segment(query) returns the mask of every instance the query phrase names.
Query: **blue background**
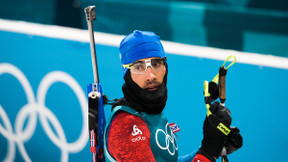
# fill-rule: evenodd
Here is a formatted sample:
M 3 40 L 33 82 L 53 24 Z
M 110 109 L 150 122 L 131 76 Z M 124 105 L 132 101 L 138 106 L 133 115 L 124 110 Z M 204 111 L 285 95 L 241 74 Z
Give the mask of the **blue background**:
M 230 161 L 236 162 L 275 161 L 285 161 L 288 148 L 287 127 L 288 121 L 284 118 L 288 112 L 286 101 L 288 88 L 287 84 L 288 70 L 237 63 L 228 71 L 227 80 L 227 95 L 226 106 L 231 110 L 233 119 L 232 125 L 239 127 L 245 143 L 241 149 L 229 156 Z M 39 36 L 0 31 L 0 63 L 7 63 L 12 64 L 21 70 L 27 77 L 33 89 L 35 96 L 42 78 L 48 73 L 56 70 L 65 72 L 75 78 L 85 93 L 87 85 L 93 82 L 89 42 L 82 42 L 49 38 Z M 199 148 L 202 138 L 202 124 L 205 117 L 206 110 L 203 97 L 203 80 L 211 80 L 216 74 L 223 61 L 214 60 L 197 57 L 193 57 L 171 54 L 167 54 L 169 67 L 168 82 L 168 100 L 165 112 L 170 122 L 175 122 L 182 130 L 176 134 L 181 138 L 178 142 L 180 155 L 185 155 Z M 53 112 L 60 122 L 64 130 L 68 143 L 76 140 L 80 134 L 83 125 L 81 111 L 79 103 L 73 91 L 66 85 L 62 83 L 57 83 L 52 85 L 47 93 L 45 105 Z M 123 81 L 118 48 L 104 45 L 97 45 L 97 52 L 100 82 L 104 92 L 110 99 L 123 97 L 121 89 Z M 21 108 L 27 101 L 22 87 L 14 77 L 3 73 L 0 77 L 0 103 L 9 117 L 13 130 L 16 117 Z M 25 148 L 32 161 L 60 161 L 60 149 L 52 143 L 43 130 L 38 118 L 35 132 L 31 138 L 24 143 Z M 81 152 L 69 153 L 69 161 L 91 161 L 88 138 L 87 143 Z M 4 159 L 8 151 L 7 141 L 0 131 L 0 161 Z M 16 146 L 16 152 L 15 161 L 24 161 Z M 109 115 L 110 107 L 106 105 L 105 109 L 107 118 Z M 0 123 L 3 127 L 3 122 L 0 117 Z

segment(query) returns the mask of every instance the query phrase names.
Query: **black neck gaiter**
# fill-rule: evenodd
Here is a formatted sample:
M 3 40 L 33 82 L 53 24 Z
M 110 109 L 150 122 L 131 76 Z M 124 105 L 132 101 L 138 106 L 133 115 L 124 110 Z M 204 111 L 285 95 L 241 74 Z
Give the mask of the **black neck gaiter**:
M 126 104 L 124 105 L 127 105 L 140 112 L 145 112 L 149 114 L 158 114 L 162 112 L 166 104 L 167 98 L 167 77 L 168 71 L 167 69 L 162 83 L 156 90 L 152 91 L 148 91 L 140 87 L 131 79 L 130 69 L 125 76 L 124 78 L 125 82 L 123 86 L 122 85 L 122 89 L 124 96 L 124 100 L 126 100 Z

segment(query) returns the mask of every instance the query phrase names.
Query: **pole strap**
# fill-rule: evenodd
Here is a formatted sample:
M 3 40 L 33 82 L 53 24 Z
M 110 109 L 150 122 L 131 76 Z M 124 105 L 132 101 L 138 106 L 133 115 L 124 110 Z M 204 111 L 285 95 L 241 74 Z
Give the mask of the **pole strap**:
M 209 83 L 208 81 L 204 81 L 204 93 L 205 101 L 207 112 L 207 117 L 210 123 L 214 126 L 224 134 L 227 135 L 229 134 L 231 130 L 229 126 L 225 125 L 221 119 L 215 115 L 214 116 L 210 110 L 211 104 L 213 100 L 210 96 L 211 96 L 209 92 Z M 234 55 L 230 55 L 225 61 L 221 67 L 225 69 L 226 70 L 234 64 L 235 64 L 236 60 L 236 58 Z M 217 85 L 219 81 L 219 72 L 212 80 L 211 82 L 213 82 Z M 226 68 L 225 66 L 226 62 L 231 58 L 234 59 Z

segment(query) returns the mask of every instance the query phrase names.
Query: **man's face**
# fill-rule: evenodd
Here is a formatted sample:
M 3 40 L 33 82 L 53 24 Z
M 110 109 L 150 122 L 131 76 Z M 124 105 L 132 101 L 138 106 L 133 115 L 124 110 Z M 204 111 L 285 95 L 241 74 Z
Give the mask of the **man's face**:
M 166 72 L 166 68 L 165 65 L 163 65 L 158 69 L 156 71 L 154 67 L 154 71 L 149 65 L 147 68 L 145 72 L 146 73 L 140 74 L 136 74 L 131 72 L 131 77 L 134 82 L 140 87 L 149 91 L 153 91 L 157 89 L 162 83 Z M 151 57 L 153 58 L 149 58 L 138 60 L 136 61 L 139 61 L 144 62 L 151 59 L 160 59 L 156 57 Z

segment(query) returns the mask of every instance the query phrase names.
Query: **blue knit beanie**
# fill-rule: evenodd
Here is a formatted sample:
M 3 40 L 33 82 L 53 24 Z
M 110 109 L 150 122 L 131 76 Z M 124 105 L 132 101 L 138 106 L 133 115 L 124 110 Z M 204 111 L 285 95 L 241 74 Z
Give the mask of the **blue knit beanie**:
M 162 45 L 160 41 L 160 37 L 155 34 L 152 32 L 135 30 L 135 31 L 127 36 L 121 41 L 119 51 L 120 49 L 120 55 L 121 63 L 122 65 L 127 64 L 133 63 L 137 60 L 153 57 L 161 57 L 161 58 L 165 57 L 165 53 Z M 129 69 L 122 67 L 123 77 L 124 77 L 128 70 Z

